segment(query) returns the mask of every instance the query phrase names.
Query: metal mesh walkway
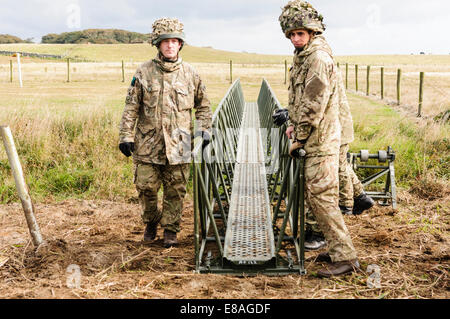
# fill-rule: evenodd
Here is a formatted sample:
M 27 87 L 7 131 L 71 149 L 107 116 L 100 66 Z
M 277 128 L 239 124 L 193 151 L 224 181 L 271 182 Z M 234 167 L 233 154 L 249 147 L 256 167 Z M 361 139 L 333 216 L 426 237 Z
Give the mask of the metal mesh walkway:
M 276 262 L 275 254 L 274 237 L 271 222 L 271 215 L 266 176 L 264 153 L 260 130 L 260 123 L 257 103 L 246 103 L 239 135 L 239 140 L 230 205 L 224 248 L 224 260 L 235 265 L 266 265 Z

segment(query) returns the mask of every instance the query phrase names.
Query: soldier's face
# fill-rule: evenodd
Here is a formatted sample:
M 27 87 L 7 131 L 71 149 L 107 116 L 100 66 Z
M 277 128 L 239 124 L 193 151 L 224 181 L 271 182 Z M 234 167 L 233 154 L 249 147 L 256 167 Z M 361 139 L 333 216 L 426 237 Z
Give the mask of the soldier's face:
M 290 39 L 293 45 L 294 45 L 296 49 L 300 49 L 307 45 L 311 37 L 310 33 L 307 31 L 303 29 L 298 29 L 300 30 L 295 30 L 291 32 L 290 37 Z
M 177 59 L 179 51 L 181 47 L 181 41 L 175 38 L 171 38 L 173 39 L 166 39 L 161 41 L 160 46 L 159 48 L 164 57 L 170 60 L 174 60 Z

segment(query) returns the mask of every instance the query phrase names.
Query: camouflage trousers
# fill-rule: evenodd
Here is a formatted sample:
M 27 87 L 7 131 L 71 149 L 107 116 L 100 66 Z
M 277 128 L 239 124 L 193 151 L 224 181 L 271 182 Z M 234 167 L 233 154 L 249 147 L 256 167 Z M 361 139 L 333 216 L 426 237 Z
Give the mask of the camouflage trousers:
M 330 256 L 333 262 L 349 260 L 356 258 L 356 252 L 342 214 L 338 206 L 338 202 L 339 184 L 338 180 L 339 166 L 338 155 L 333 156 L 317 157 L 307 158 L 305 164 L 305 197 L 307 206 L 313 215 L 317 225 L 324 235 L 328 243 Z
M 347 207 L 352 208 L 354 204 L 354 198 L 362 194 L 364 190 L 362 184 L 353 170 L 352 166 L 348 163 L 347 159 L 347 155 L 349 148 L 348 143 L 340 146 L 339 161 L 339 205 Z
M 352 208 L 354 204 L 354 198 L 362 194 L 364 190 L 362 184 L 353 170 L 351 165 L 347 162 L 347 153 L 349 149 L 348 143 L 340 147 L 339 160 L 339 205 L 347 207 Z M 323 235 L 311 211 L 306 204 L 306 217 L 305 222 L 307 231 L 320 235 Z
M 186 194 L 186 187 L 189 175 L 190 164 L 172 165 L 160 165 L 137 162 L 135 165 L 135 176 L 134 180 L 142 210 L 141 216 L 144 223 L 155 223 L 159 222 L 163 228 L 173 232 L 179 232 L 184 198 Z M 163 187 L 163 205 L 162 212 L 158 211 L 157 205 L 158 201 L 158 192 L 162 183 Z

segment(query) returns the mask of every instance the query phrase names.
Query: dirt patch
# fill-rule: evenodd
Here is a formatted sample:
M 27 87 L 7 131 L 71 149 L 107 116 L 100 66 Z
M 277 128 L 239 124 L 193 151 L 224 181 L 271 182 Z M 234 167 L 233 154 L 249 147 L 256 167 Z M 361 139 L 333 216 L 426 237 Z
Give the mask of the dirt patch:
M 345 217 L 362 265 L 360 272 L 334 279 L 318 279 L 315 274 L 324 265 L 314 261 L 317 252 L 307 252 L 306 276 L 293 275 L 278 277 L 260 275 L 252 277 L 241 277 L 194 274 L 192 201 L 187 199 L 183 212 L 182 229 L 177 247 L 166 249 L 162 247 L 162 231 L 158 230 L 158 236 L 155 242 L 148 244 L 142 242 L 144 228 L 140 220 L 138 203 L 69 200 L 60 203 L 36 204 L 37 218 L 47 244 L 36 250 L 32 246 L 20 204 L 0 205 L 0 289 L 2 298 L 380 298 L 449 298 L 449 216 L 448 197 L 435 201 L 425 201 L 410 193 L 399 192 L 400 208 L 394 211 L 389 207 L 375 207 L 366 214 Z M 371 288 L 366 284 L 371 273 L 366 272 L 369 265 L 379 265 L 382 288 Z M 69 289 L 69 284 L 75 273 L 79 266 L 79 285 Z

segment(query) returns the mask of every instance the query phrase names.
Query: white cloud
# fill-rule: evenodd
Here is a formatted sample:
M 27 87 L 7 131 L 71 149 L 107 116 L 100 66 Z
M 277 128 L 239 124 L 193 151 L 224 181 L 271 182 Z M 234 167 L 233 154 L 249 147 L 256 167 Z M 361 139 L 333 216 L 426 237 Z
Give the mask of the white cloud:
M 161 16 L 171 16 L 180 18 L 185 24 L 189 44 L 201 46 L 212 46 L 219 49 L 274 54 L 292 54 L 292 49 L 288 40 L 284 38 L 278 23 L 278 17 L 287 0 L 173 0 L 166 2 L 159 0 L 94 0 L 26 0 L 20 1 L 0 0 L 0 32 L 13 34 L 23 38 L 35 37 L 38 41 L 44 34 L 74 31 L 67 26 L 67 6 L 71 4 L 79 4 L 81 12 L 80 29 L 97 28 L 117 28 L 146 33 L 150 33 L 152 22 Z M 444 40 L 445 34 L 450 28 L 450 3 L 446 0 L 430 0 L 426 1 L 412 0 L 370 0 L 366 1 L 350 0 L 332 1 L 320 0 L 310 2 L 324 15 L 327 28 L 325 35 L 337 55 L 348 54 L 386 54 L 415 53 L 422 51 L 445 54 L 450 52 L 449 41 Z

